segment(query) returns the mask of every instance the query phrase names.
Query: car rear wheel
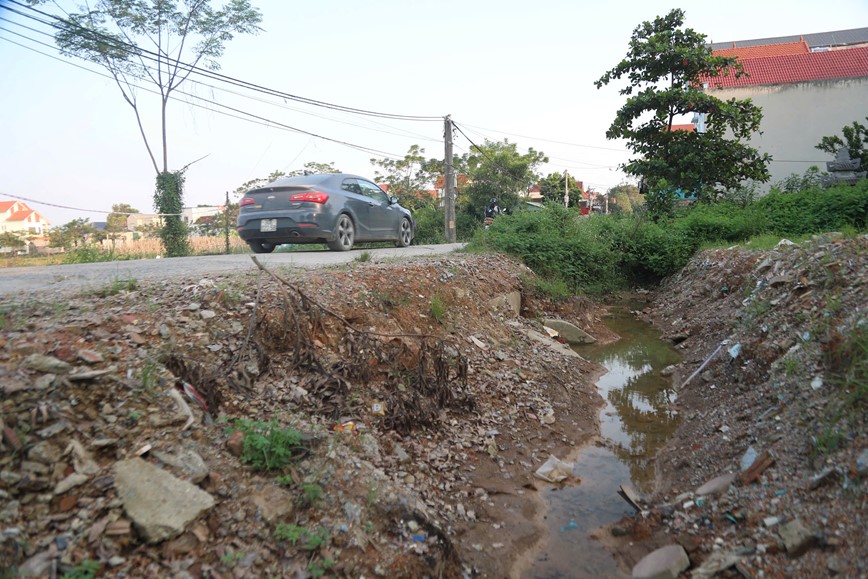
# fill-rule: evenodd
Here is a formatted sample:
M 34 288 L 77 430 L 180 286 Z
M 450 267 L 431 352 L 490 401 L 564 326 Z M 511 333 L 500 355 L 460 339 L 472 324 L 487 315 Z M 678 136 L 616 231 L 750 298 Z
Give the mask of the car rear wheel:
M 396 247 L 406 247 L 410 245 L 412 241 L 412 226 L 409 219 L 405 217 L 402 219 L 399 230 L 399 236 L 395 243 Z
M 249 241 L 248 244 L 252 251 L 258 254 L 265 253 L 269 253 L 273 252 L 276 247 L 274 244 L 264 242 L 254 241 Z
M 335 240 L 328 242 L 328 247 L 334 251 L 347 251 L 351 250 L 354 244 L 355 233 L 353 221 L 349 215 L 345 214 L 341 214 L 338 218 L 337 225 L 335 229 Z

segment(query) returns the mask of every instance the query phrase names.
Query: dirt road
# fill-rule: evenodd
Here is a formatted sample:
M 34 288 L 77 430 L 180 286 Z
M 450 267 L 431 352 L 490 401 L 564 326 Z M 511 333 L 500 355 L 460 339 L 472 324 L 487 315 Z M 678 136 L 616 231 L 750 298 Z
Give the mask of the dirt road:
M 197 275 L 226 273 L 257 268 L 250 259 L 250 254 L 201 256 L 166 259 L 151 259 L 37 267 L 21 267 L 0 269 L 0 298 L 17 295 L 37 289 L 41 292 L 49 291 L 61 293 L 99 288 L 116 281 L 174 279 Z M 363 250 L 355 250 L 347 252 L 309 251 L 267 254 L 259 256 L 260 261 L 267 266 L 294 266 L 304 268 L 314 268 L 351 262 L 367 250 L 375 261 L 417 256 L 445 254 L 461 248 L 465 244 L 449 244 Z

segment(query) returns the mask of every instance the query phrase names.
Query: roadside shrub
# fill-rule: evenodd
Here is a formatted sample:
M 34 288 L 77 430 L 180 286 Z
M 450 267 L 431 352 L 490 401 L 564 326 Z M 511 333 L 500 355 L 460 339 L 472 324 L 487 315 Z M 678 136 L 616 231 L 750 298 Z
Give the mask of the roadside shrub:
M 756 210 L 764 214 L 768 222 L 768 231 L 781 235 L 800 235 L 851 228 L 864 232 L 868 218 L 868 179 L 863 179 L 855 185 L 840 185 L 826 189 L 816 186 L 792 192 L 787 192 L 775 189 L 756 203 Z
M 713 204 L 700 203 L 684 209 L 679 214 L 674 225 L 690 238 L 697 240 L 697 244 L 707 241 L 742 241 L 762 232 L 766 228 L 766 223 L 762 213 L 757 211 L 753 204 L 742 207 L 730 201 Z
M 416 225 L 414 244 L 420 245 L 437 244 L 445 243 L 444 218 L 444 214 L 443 210 L 437 207 L 429 206 L 425 206 L 414 211 L 413 215 Z

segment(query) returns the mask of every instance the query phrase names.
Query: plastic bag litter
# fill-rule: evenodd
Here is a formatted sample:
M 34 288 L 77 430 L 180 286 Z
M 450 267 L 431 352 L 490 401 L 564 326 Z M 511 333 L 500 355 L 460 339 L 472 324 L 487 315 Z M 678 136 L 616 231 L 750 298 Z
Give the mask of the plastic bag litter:
M 548 335 L 552 338 L 556 338 L 559 334 L 560 333 L 556 330 L 547 326 L 543 326 L 544 329 Z
M 574 464 L 565 462 L 552 455 L 551 454 L 547 461 L 534 472 L 534 476 L 548 482 L 554 483 L 562 481 L 567 478 L 572 476 L 573 472 Z

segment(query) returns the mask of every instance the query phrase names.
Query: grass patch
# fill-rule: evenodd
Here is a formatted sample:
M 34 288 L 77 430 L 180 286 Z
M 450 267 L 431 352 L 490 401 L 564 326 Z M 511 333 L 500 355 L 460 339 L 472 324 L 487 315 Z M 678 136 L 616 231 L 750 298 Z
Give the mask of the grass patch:
M 300 546 L 303 550 L 314 551 L 322 547 L 328 545 L 330 538 L 328 530 L 321 526 L 311 530 L 306 527 L 295 524 L 280 524 L 276 525 L 275 536 L 278 540 L 284 540 L 289 542 L 295 546 Z
M 448 308 L 446 302 L 440 294 L 436 294 L 431 297 L 430 312 L 435 321 L 445 326 Z
M 370 262 L 372 258 L 372 254 L 368 251 L 364 250 L 357 255 L 354 261 L 362 263 Z
M 289 463 L 300 451 L 301 435 L 297 430 L 290 428 L 283 428 L 275 421 L 266 422 L 243 419 L 236 419 L 229 431 L 240 431 L 244 433 L 244 442 L 241 460 L 256 470 L 271 470 L 281 468 Z

